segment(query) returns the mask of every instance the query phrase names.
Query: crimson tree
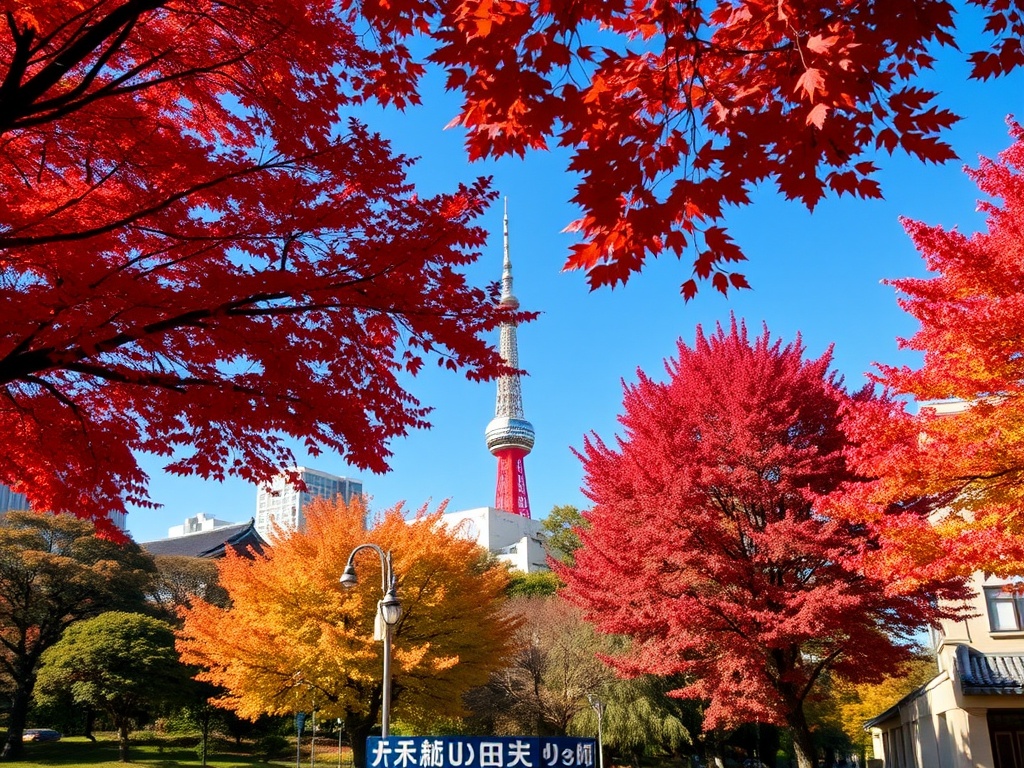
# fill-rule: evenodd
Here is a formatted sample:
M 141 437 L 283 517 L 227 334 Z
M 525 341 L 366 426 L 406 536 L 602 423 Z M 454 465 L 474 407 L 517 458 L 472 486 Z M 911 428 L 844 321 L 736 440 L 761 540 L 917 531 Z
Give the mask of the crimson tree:
M 472 222 L 492 196 L 483 180 L 433 197 L 418 197 L 405 179 L 409 159 L 393 154 L 385 140 L 341 111 L 371 97 L 402 104 L 408 98 L 402 61 L 378 38 L 361 35 L 346 4 L 281 0 L 27 0 L 6 11 L 0 39 L 0 427 L 8 439 L 0 456 L 0 480 L 27 494 L 34 507 L 102 518 L 112 511 L 150 503 L 136 453 L 166 456 L 170 472 L 262 480 L 293 461 L 282 435 L 312 451 L 336 450 L 355 466 L 384 471 L 389 439 L 426 424 L 427 411 L 400 380 L 430 358 L 474 377 L 493 376 L 501 360 L 482 338 L 500 322 L 491 295 L 467 284 L 462 272 L 485 236 Z
M 705 727 L 727 727 L 756 720 L 790 728 L 800 768 L 813 766 L 813 748 L 804 708 L 827 670 L 853 681 L 877 680 L 911 655 L 910 638 L 918 629 L 955 609 L 938 607 L 932 598 L 958 599 L 964 589 L 959 581 L 933 582 L 913 594 L 887 595 L 886 584 L 861 570 L 862 559 L 875 543 L 867 528 L 828 518 L 822 511 L 829 497 L 860 481 L 847 466 L 843 414 L 859 400 L 875 399 L 868 391 L 851 396 L 829 370 L 831 353 L 806 361 L 799 341 L 784 347 L 765 332 L 753 341 L 737 322 L 708 336 L 698 329 L 695 345 L 678 344 L 678 359 L 667 363 L 668 381 L 660 384 L 641 373 L 637 384 L 626 388 L 621 422 L 626 433 L 611 447 L 595 436 L 587 438 L 582 454 L 588 495 L 594 502 L 573 567 L 560 566 L 569 599 L 581 606 L 601 631 L 630 637 L 630 650 L 610 659 L 621 674 L 684 674 L 688 683 L 672 695 L 707 700 Z

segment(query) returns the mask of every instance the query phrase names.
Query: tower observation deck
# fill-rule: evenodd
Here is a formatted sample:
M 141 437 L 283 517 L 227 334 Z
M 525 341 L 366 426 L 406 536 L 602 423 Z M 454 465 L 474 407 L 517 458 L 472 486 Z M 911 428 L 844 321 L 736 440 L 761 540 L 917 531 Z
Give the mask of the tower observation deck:
M 485 437 L 488 450 L 498 459 L 498 468 L 495 503 L 497 509 L 531 518 L 523 458 L 534 448 L 535 436 L 533 426 L 524 416 L 520 376 L 515 374 L 501 376 L 498 380 L 495 416 L 486 426 Z M 514 294 L 509 244 L 507 201 L 503 221 L 503 265 L 500 306 L 514 310 L 520 306 Z M 516 322 L 505 322 L 500 327 L 499 351 L 506 365 L 519 369 Z

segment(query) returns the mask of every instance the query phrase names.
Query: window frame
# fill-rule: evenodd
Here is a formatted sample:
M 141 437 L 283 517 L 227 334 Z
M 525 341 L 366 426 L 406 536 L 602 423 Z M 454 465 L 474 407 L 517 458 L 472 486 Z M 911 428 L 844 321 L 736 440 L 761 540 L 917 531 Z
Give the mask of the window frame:
M 984 595 L 990 631 L 995 633 L 1024 631 L 1024 585 L 1018 584 L 984 586 Z M 1004 627 L 998 625 L 999 613 L 996 606 L 1008 604 L 1012 607 L 1015 627 Z

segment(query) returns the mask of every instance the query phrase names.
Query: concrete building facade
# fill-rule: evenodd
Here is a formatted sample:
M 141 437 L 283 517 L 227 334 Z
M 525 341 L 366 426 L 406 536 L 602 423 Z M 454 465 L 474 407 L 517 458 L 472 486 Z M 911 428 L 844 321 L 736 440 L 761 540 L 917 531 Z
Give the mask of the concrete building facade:
M 528 517 L 490 507 L 482 507 L 445 513 L 442 517 L 442 524 L 456 534 L 473 541 L 515 569 L 525 573 L 548 570 L 546 552 L 543 545 L 542 522 Z
M 972 579 L 977 595 L 971 618 L 957 622 L 945 622 L 936 636 L 938 675 L 925 685 L 868 722 L 874 754 L 881 768 L 1024 768 L 1024 584 L 979 573 Z
M 339 495 L 347 502 L 363 493 L 363 487 L 360 481 L 305 467 L 294 468 L 307 488 L 302 492 L 288 482 L 286 476 L 282 474 L 275 478 L 269 486 L 257 489 L 255 528 L 262 538 L 271 542 L 278 530 L 283 532 L 302 530 L 305 524 L 305 507 L 315 498 L 335 499 Z

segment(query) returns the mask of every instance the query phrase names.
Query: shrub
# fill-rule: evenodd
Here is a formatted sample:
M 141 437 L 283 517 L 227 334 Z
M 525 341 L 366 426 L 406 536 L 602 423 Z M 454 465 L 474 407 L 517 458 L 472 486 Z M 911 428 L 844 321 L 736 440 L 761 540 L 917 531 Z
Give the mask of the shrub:
M 267 761 L 282 754 L 288 748 L 289 744 L 288 740 L 284 737 L 276 734 L 267 734 L 258 739 L 255 745 L 255 753 L 264 760 Z

